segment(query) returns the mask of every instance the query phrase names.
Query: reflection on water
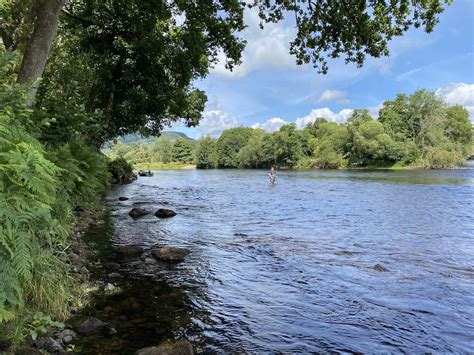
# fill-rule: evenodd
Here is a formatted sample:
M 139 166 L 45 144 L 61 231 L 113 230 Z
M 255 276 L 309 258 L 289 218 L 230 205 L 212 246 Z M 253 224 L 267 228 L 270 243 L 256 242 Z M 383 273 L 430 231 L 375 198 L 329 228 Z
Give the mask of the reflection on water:
M 164 245 L 187 247 L 192 251 L 184 262 L 175 266 L 156 265 L 146 283 L 139 276 L 131 288 L 149 295 L 139 308 L 146 314 L 144 324 L 153 328 L 153 332 L 137 340 L 123 328 L 121 337 L 131 340 L 122 348 L 132 352 L 140 346 L 153 345 L 166 338 L 187 338 L 205 352 L 219 351 L 232 352 L 307 352 L 311 351 L 386 352 L 473 352 L 474 318 L 474 198 L 474 171 L 469 165 L 466 169 L 443 171 L 325 171 L 279 172 L 276 186 L 269 187 L 265 171 L 157 171 L 154 177 L 140 179 L 133 184 L 116 188 L 108 195 L 115 229 L 112 242 L 119 244 Z M 136 220 L 130 219 L 127 214 L 131 207 L 138 206 L 153 210 L 162 207 L 175 209 L 179 214 L 171 219 L 159 220 L 152 215 Z M 378 262 L 388 270 L 382 273 L 372 267 Z M 118 196 L 131 197 L 128 201 L 118 202 Z M 133 275 L 133 263 L 125 268 Z M 131 318 L 121 317 L 126 325 Z M 161 285 L 156 293 L 154 285 Z

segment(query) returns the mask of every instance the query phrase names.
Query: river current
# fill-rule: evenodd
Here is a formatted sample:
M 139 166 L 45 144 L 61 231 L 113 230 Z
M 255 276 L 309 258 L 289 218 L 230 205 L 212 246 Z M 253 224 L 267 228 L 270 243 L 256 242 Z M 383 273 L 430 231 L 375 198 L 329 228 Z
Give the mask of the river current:
M 430 171 L 279 171 L 275 186 L 269 185 L 265 170 L 157 170 L 153 177 L 140 177 L 135 183 L 115 188 L 106 197 L 113 210 L 111 217 L 114 227 L 112 238 L 114 244 L 164 245 L 188 248 L 190 252 L 185 261 L 176 265 L 158 267 L 152 276 L 154 281 L 172 291 L 170 297 L 179 298 L 174 308 L 161 296 L 148 301 L 148 309 L 158 309 L 155 318 L 159 321 L 162 312 L 173 319 L 166 323 L 173 338 L 188 338 L 200 352 L 290 353 L 325 352 L 453 352 L 474 353 L 474 165 L 468 165 L 465 169 Z M 132 221 L 127 212 L 136 206 L 149 209 L 168 208 L 177 211 L 177 217 L 159 220 L 152 214 Z M 118 201 L 119 196 L 129 197 L 128 201 Z

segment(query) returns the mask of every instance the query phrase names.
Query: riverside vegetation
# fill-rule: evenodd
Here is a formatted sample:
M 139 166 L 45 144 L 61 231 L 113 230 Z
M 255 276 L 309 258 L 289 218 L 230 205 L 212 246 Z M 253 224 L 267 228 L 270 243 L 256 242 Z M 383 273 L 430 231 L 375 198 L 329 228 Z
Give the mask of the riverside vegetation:
M 181 164 L 195 163 L 198 168 L 266 168 L 273 166 L 288 168 L 314 168 L 329 169 L 351 167 L 392 167 L 449 168 L 460 166 L 471 153 L 473 131 L 467 110 L 460 106 L 447 107 L 442 100 L 433 92 L 419 90 L 409 96 L 400 93 L 395 99 L 384 102 L 377 120 L 372 118 L 367 110 L 355 110 L 346 123 L 327 122 L 324 118 L 317 118 L 315 122 L 300 130 L 292 123 L 284 126 L 272 134 L 259 129 L 240 127 L 225 130 L 219 138 L 204 137 L 196 141 L 178 138 L 174 142 L 168 138 L 159 138 L 153 143 L 138 143 L 126 144 L 119 142 L 112 146 L 109 153 L 112 158 L 122 157 L 130 163 L 143 167 L 160 167 L 159 163 L 173 167 L 170 163 Z
M 229 70 L 239 63 L 246 43 L 237 33 L 245 28 L 244 7 L 256 8 L 263 23 L 281 21 L 287 13 L 298 16 L 297 33 L 290 46 L 298 64 L 311 63 L 321 73 L 327 72 L 327 58 L 344 57 L 346 61 L 362 66 L 367 55 L 374 57 L 389 55 L 388 42 L 413 27 L 421 27 L 430 33 L 449 0 L 384 2 L 360 1 L 358 7 L 348 7 L 344 2 L 322 1 L 320 6 L 307 6 L 305 1 L 286 2 L 208 0 L 199 4 L 188 1 L 136 0 L 119 1 L 77 0 L 71 1 L 3 0 L 0 6 L 0 349 L 13 349 L 20 344 L 30 342 L 45 330 L 60 326 L 81 303 L 83 289 L 70 261 L 70 248 L 77 235 L 74 223 L 87 227 L 75 215 L 96 215 L 102 193 L 106 190 L 112 174 L 116 182 L 129 181 L 131 170 L 124 158 L 112 163 L 100 151 L 100 147 L 116 137 L 136 132 L 147 135 L 158 135 L 164 127 L 178 120 L 191 127 L 198 124 L 205 106 L 206 94 L 192 85 L 195 81 L 205 77 L 218 58 L 225 57 Z M 321 126 L 298 131 L 290 125 L 273 134 L 241 128 L 224 134 L 220 143 L 210 138 L 200 139 L 195 148 L 199 167 L 230 166 L 262 166 L 271 162 L 287 166 L 312 165 L 312 142 L 319 141 L 316 159 L 328 156 L 331 164 L 315 161 L 316 165 L 364 164 L 386 160 L 385 148 L 372 150 L 369 158 L 361 153 L 374 146 L 390 147 L 389 161 L 441 161 L 440 166 L 450 165 L 463 157 L 468 138 L 456 124 L 464 125 L 462 108 L 444 110 L 435 101 L 436 116 L 418 114 L 404 132 L 396 115 L 386 116 L 386 122 L 371 121 L 362 111 L 347 127 L 318 121 Z M 226 156 L 219 156 L 217 150 L 226 136 L 237 141 L 238 152 L 233 145 Z M 270 161 L 261 162 L 255 147 L 267 147 L 271 141 Z M 176 159 L 189 160 L 188 148 L 184 147 L 182 153 L 175 149 Z M 395 101 L 393 112 L 397 113 L 404 101 Z M 444 134 L 441 128 L 450 129 L 449 134 Z M 419 118 L 434 117 L 426 121 Z

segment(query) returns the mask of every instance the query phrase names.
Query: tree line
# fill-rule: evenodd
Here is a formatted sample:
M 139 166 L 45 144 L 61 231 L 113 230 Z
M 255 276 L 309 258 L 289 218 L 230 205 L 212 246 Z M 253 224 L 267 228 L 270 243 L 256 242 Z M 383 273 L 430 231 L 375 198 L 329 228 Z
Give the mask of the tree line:
M 472 150 L 472 141 L 473 131 L 468 112 L 461 106 L 447 107 L 441 99 L 432 92 L 419 90 L 411 95 L 399 94 L 395 99 L 384 102 L 377 120 L 370 116 L 368 110 L 355 110 L 346 123 L 329 122 L 320 117 L 303 129 L 297 129 L 294 124 L 288 124 L 282 127 L 276 132 L 270 133 L 263 130 L 243 127 L 234 128 L 224 131 L 219 138 L 203 137 L 194 142 L 181 138 L 174 140 L 158 138 L 153 144 L 142 144 L 134 143 L 127 145 L 119 142 L 111 148 L 110 154 L 114 157 L 124 157 L 129 163 L 143 165 L 159 162 L 167 163 L 174 162 L 186 164 L 194 163 L 199 169 L 218 168 L 266 168 L 273 166 L 284 168 L 317 168 L 326 169 L 375 166 L 386 167 L 396 166 L 400 167 L 409 166 L 427 168 L 449 168 L 461 165 Z

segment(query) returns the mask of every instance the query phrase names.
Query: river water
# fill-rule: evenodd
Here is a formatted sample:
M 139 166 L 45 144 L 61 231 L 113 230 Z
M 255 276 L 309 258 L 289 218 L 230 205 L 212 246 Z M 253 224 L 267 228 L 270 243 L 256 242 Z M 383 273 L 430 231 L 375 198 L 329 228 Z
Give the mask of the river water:
M 157 171 L 153 177 L 141 177 L 133 184 L 117 187 L 106 197 L 113 210 L 111 218 L 114 225 L 112 242 L 116 244 L 163 245 L 189 248 L 191 252 L 184 262 L 174 266 L 158 265 L 148 281 L 132 285 L 140 295 L 149 295 L 140 307 L 146 307 L 145 325 L 142 330 L 137 320 L 130 338 L 135 338 L 121 349 L 125 353 L 163 338 L 188 338 L 199 352 L 290 352 L 410 352 L 474 352 L 474 165 L 468 165 L 465 169 L 429 171 L 279 171 L 275 186 L 269 186 L 265 170 L 179 170 Z M 179 214 L 173 218 L 161 220 L 151 215 L 133 221 L 126 213 L 137 206 L 153 210 L 161 207 L 173 209 Z M 167 318 L 160 328 L 149 324 Z M 385 272 L 374 269 L 375 264 L 383 265 Z M 129 196 L 129 201 L 118 201 L 119 196 Z M 133 272 L 133 262 L 127 271 Z

